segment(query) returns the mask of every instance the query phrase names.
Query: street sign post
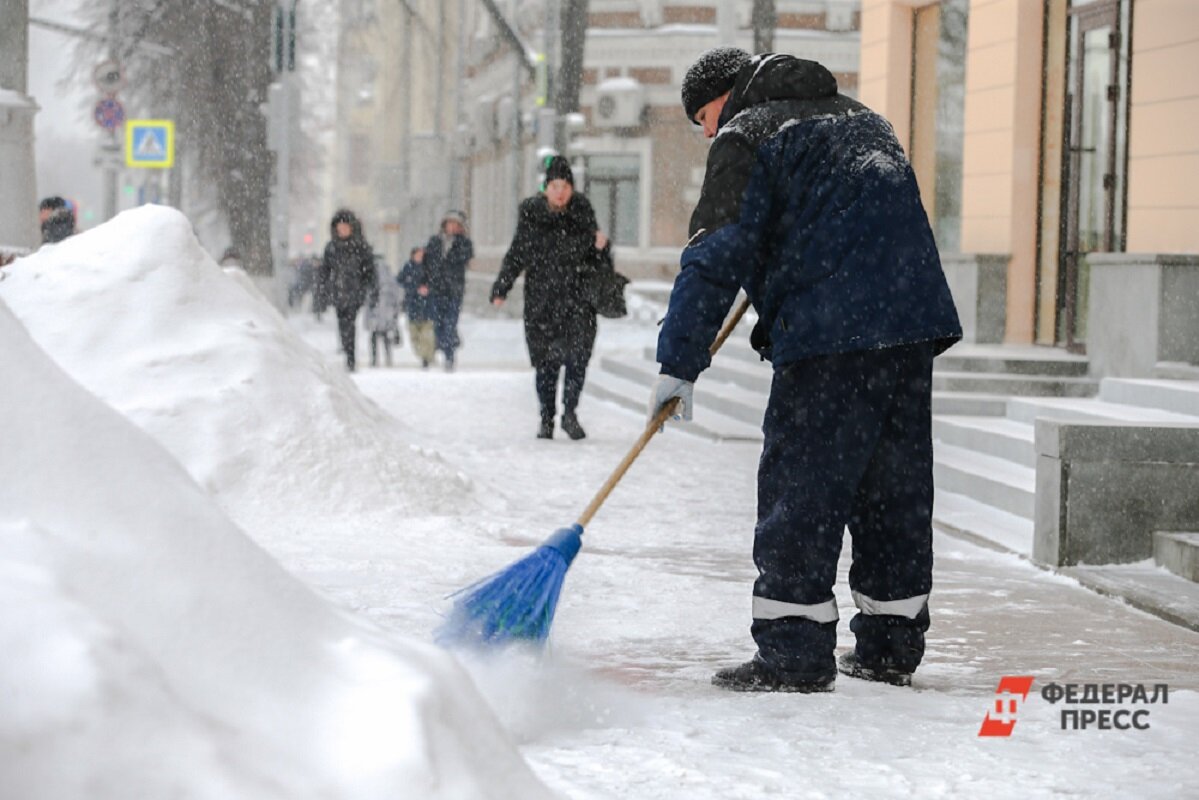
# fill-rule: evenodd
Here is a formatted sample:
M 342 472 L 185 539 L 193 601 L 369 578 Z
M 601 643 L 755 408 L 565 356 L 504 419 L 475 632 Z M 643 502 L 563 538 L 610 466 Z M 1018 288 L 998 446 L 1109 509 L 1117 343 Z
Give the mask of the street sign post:
M 125 84 L 124 74 L 119 64 L 109 59 L 96 66 L 93 71 L 93 81 L 98 90 L 105 95 L 114 96 Z
M 173 166 L 175 143 L 173 120 L 128 120 L 125 127 L 125 163 L 127 167 L 144 168 L 169 168 Z
M 112 131 L 125 122 L 125 112 L 122 104 L 114 98 L 109 97 L 99 100 L 94 108 L 93 117 L 98 125 L 107 131 Z

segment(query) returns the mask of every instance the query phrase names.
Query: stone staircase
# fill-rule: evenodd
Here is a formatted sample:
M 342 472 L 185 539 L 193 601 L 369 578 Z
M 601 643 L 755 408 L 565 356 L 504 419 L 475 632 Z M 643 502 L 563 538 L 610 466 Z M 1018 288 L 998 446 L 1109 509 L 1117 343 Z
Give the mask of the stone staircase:
M 1037 418 L 1199 426 L 1199 381 L 1168 378 L 1145 380 L 1088 378 L 1088 359 L 1050 348 L 959 344 L 938 358 L 934 368 L 933 419 L 936 494 L 935 522 L 939 528 L 984 546 L 1030 558 L 1033 546 L 1038 460 L 1034 431 Z M 695 421 L 678 429 L 719 440 L 762 440 L 760 429 L 772 372 L 748 346 L 749 323 L 742 323 L 695 386 Z M 1161 615 L 1199 630 L 1199 533 L 1157 532 L 1154 544 L 1155 563 L 1174 574 L 1142 564 L 1122 566 L 1070 567 L 1061 569 L 1094 589 L 1121 596 L 1158 614 L 1163 604 L 1175 609 L 1181 601 L 1184 612 Z M 652 347 L 641 351 L 605 355 L 589 371 L 587 392 L 643 414 L 649 387 L 658 372 Z M 1152 584 L 1151 599 L 1135 599 L 1146 584 Z M 1164 374 L 1186 376 L 1188 372 L 1175 364 Z

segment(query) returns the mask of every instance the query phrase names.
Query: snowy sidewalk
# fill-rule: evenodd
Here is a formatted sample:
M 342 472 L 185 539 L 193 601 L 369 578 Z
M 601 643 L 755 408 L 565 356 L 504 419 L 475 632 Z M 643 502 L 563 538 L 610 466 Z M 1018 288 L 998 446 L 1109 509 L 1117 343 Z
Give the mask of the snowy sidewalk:
M 1050 797 L 1069 792 L 1095 796 L 1195 796 L 1199 779 L 1189 767 L 1189 744 L 1199 733 L 1199 636 L 1008 557 L 939 534 L 927 659 L 907 691 L 840 678 L 834 694 L 822 696 L 747 696 L 722 693 L 708 684 L 712 671 L 750 656 L 749 617 L 757 444 L 715 443 L 669 430 L 649 446 L 587 531 L 583 551 L 567 577 L 548 660 L 534 665 L 516 658 L 468 666 L 542 779 L 569 797 L 694 798 L 880 796 Z M 579 416 L 589 435 L 584 442 L 534 440 L 536 407 L 518 322 L 466 318 L 459 373 L 420 372 L 405 353 L 395 369 L 361 370 L 355 380 L 365 393 L 410 429 L 412 439 L 470 479 L 478 504 L 458 515 L 398 520 L 346 518 L 346 530 L 250 528 L 288 567 L 341 602 L 400 634 L 428 639 L 447 593 L 522 556 L 557 527 L 571 523 L 639 433 L 643 419 L 585 395 Z M 1169 705 L 1151 705 L 1150 731 L 1061 730 L 1060 707 L 1043 702 L 1038 689 L 1050 683 L 1169 684 Z M 1036 681 L 1011 739 L 980 739 L 977 732 L 1004 675 L 1033 675 Z M 599 348 L 651 343 L 654 330 L 619 324 L 602 327 Z M 334 360 L 333 327 L 297 317 L 292 325 Z M 837 590 L 842 612 L 841 649 L 852 646 L 845 558 Z

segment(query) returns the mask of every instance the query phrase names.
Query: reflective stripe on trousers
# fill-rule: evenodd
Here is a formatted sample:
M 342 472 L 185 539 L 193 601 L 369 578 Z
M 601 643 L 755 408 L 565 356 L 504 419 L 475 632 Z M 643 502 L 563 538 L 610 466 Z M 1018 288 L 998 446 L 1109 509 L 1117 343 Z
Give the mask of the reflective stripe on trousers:
M 802 617 L 823 624 L 837 621 L 840 617 L 835 599 L 816 604 L 802 604 L 792 603 L 754 596 L 752 607 L 753 618 L 757 620 L 771 620 L 786 617 Z
M 924 594 L 902 599 L 885 601 L 877 600 L 855 590 L 852 594 L 855 604 L 863 614 L 878 616 L 882 615 L 901 616 L 910 619 L 915 619 L 926 605 L 929 595 Z

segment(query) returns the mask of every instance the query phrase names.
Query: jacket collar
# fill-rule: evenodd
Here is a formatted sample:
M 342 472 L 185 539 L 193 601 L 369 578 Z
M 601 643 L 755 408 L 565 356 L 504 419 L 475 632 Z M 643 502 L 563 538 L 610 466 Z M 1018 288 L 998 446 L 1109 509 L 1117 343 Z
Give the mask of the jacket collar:
M 829 70 L 817 62 L 798 58 L 785 54 L 769 53 L 755 56 L 738 73 L 733 87 L 719 119 L 718 127 L 722 127 L 739 112 L 754 105 L 777 100 L 816 100 L 837 95 L 837 81 Z

